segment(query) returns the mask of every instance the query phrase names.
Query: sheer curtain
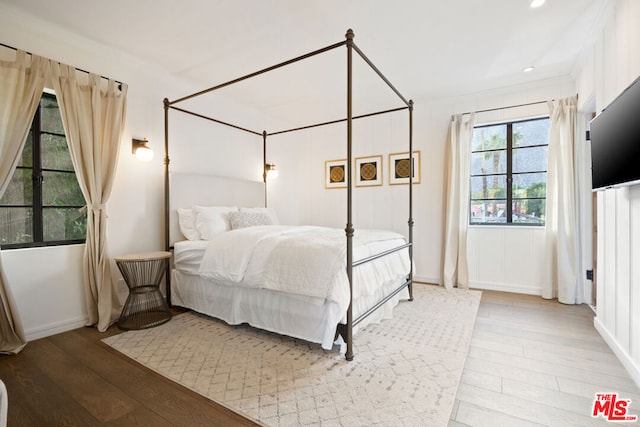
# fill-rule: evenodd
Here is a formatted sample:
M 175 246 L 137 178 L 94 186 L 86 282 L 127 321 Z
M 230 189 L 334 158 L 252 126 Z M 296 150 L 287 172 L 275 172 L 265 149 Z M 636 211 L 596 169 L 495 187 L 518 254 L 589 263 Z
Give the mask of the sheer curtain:
M 22 154 L 23 149 L 32 119 L 38 106 L 45 81 L 49 61 L 36 55 L 32 55 L 30 62 L 26 52 L 17 50 L 15 62 L 0 61 L 0 197 L 7 188 Z M 27 344 L 21 321 L 4 271 L 0 252 L 0 353 L 7 354 L 16 354 Z
M 442 285 L 446 288 L 460 287 L 465 289 L 469 287 L 469 279 L 467 259 L 467 235 L 469 208 L 470 162 L 471 145 L 475 115 L 454 115 L 451 120 L 445 157 L 444 216 L 443 256 L 442 269 Z
M 103 88 L 101 76 L 89 73 L 89 83 L 83 86 L 76 79 L 76 70 L 71 66 L 51 63 L 52 84 L 56 93 L 73 163 L 79 183 L 87 204 L 87 232 L 83 266 L 85 285 L 85 294 L 90 325 L 96 325 L 100 331 L 105 331 L 118 314 L 113 305 L 113 288 L 107 242 L 107 218 L 106 209 L 114 178 L 121 137 L 125 121 L 127 84 L 122 84 L 120 89 L 115 81 L 109 80 Z
M 542 297 L 547 299 L 556 298 L 562 303 L 571 304 L 579 304 L 584 302 L 584 294 L 581 284 L 579 268 L 580 262 L 579 252 L 580 248 L 579 217 L 578 207 L 579 198 L 577 174 L 578 170 L 577 160 L 578 152 L 576 145 L 577 127 L 577 96 L 549 102 L 551 124 L 549 142 L 547 184 L 546 219 L 546 245 L 542 289 Z

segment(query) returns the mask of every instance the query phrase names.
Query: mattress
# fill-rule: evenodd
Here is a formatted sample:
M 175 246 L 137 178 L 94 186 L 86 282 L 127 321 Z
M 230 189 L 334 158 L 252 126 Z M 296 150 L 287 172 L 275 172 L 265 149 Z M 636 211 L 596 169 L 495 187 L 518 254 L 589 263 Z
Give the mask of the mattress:
M 185 273 L 193 274 L 197 274 L 208 242 L 204 240 L 187 240 L 174 243 L 174 268 Z
M 343 230 L 309 227 L 264 226 L 242 231 L 236 230 L 228 232 L 215 241 L 181 241 L 174 245 L 174 270 L 172 276 L 172 289 L 173 303 L 223 320 L 230 324 L 246 323 L 259 328 L 321 344 L 324 349 L 332 349 L 337 323 L 346 323 L 346 313 L 350 300 L 349 284 L 345 267 L 345 238 Z M 405 282 L 410 269 L 408 249 L 404 248 L 387 256 L 353 268 L 354 318 L 364 312 Z M 396 233 L 373 231 L 356 231 L 354 238 L 354 261 L 404 244 L 404 238 Z M 357 326 L 359 327 L 391 317 L 393 308 L 401 298 L 409 298 L 406 288 Z

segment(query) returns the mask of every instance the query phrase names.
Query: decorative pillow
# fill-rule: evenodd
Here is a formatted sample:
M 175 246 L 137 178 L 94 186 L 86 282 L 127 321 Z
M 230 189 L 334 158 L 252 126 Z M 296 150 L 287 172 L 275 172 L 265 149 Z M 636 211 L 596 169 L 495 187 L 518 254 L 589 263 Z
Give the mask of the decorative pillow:
M 192 209 L 178 208 L 177 211 L 179 223 L 179 227 L 181 232 L 186 239 L 190 240 L 201 240 L 200 232 L 196 228 L 195 214 Z
M 194 206 L 193 211 L 195 215 L 195 219 L 196 229 L 200 234 L 202 240 L 209 240 L 217 235 L 230 230 L 231 228 L 228 215 L 229 213 L 238 211 L 238 207 L 224 207 L 220 206 L 212 207 Z
M 229 217 L 231 225 L 231 229 L 236 229 L 249 227 L 263 225 L 272 225 L 273 223 L 270 217 L 266 213 L 262 212 L 256 212 L 241 211 L 229 213 Z
M 261 207 L 249 208 L 245 207 L 241 207 L 239 212 L 245 212 L 264 213 L 268 215 L 271 219 L 271 224 L 274 225 L 278 225 L 281 223 L 280 222 L 277 216 L 275 209 L 267 207 L 268 208 Z

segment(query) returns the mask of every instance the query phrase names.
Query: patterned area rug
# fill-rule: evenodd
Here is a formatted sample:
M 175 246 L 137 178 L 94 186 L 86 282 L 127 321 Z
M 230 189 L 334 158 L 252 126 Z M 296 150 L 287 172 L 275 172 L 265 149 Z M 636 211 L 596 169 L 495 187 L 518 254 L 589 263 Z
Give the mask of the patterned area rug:
M 401 301 L 394 311 L 394 318 L 365 328 L 354 336 L 355 359 L 348 363 L 338 351 L 325 351 L 318 345 L 243 326 L 230 326 L 221 321 L 193 313 L 180 314 L 164 325 L 144 330 L 126 332 L 104 339 L 105 343 L 162 375 L 248 417 L 270 426 L 325 425 L 340 426 L 405 425 L 428 426 L 447 426 L 473 330 L 481 293 L 477 291 L 448 290 L 435 286 L 415 284 L 413 302 Z

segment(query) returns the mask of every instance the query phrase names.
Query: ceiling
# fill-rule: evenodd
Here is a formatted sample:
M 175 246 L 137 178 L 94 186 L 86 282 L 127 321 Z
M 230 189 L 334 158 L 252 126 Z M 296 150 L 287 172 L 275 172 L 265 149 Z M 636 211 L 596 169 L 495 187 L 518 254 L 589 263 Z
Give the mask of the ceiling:
M 206 88 L 344 40 L 345 31 L 351 27 L 355 33 L 355 43 L 407 99 L 422 100 L 465 94 L 569 74 L 584 48 L 588 47 L 600 30 L 601 16 L 610 0 L 548 0 L 541 8 L 529 8 L 530 0 L 368 0 L 356 1 L 334 0 L 82 0 L 0 0 L 20 11 L 61 27 L 69 32 L 124 52 L 180 78 L 193 82 L 196 87 Z M 282 81 L 291 93 L 301 92 L 295 82 L 316 96 L 336 96 L 328 87 L 344 88 L 344 67 L 337 67 L 337 74 L 314 59 L 306 69 L 301 69 L 303 78 L 284 77 Z M 258 91 L 270 101 L 256 101 L 258 106 L 277 110 L 285 101 L 272 101 L 270 95 L 272 85 L 262 83 L 236 96 L 240 99 L 254 97 Z M 362 94 L 370 93 L 372 83 L 367 80 L 359 87 Z M 523 73 L 523 67 L 536 66 L 533 72 Z M 336 61 L 344 59 L 341 52 L 333 55 Z

